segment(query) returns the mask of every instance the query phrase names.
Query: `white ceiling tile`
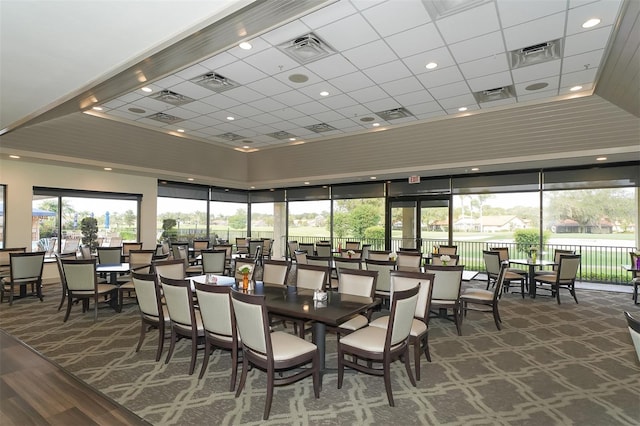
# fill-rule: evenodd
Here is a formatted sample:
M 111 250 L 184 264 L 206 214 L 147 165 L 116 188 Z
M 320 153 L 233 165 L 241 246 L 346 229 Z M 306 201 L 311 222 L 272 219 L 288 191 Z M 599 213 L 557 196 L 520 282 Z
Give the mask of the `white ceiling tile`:
M 428 101 L 430 102 L 425 102 L 411 105 L 410 110 L 413 114 L 417 117 L 424 114 L 437 112 L 441 112 L 443 111 L 439 103 L 432 101 Z
M 440 111 L 437 111 L 425 113 L 416 114 L 416 118 L 420 120 L 426 120 L 445 116 L 448 114 L 440 108 Z
M 305 115 L 290 120 L 291 122 L 296 124 L 301 127 L 309 126 L 320 122 L 312 116 Z
M 250 102 L 254 100 L 260 99 L 264 97 L 263 95 L 245 86 L 241 86 L 225 91 L 223 95 L 229 97 L 243 103 Z
M 433 99 L 429 92 L 423 89 L 400 95 L 394 96 L 397 102 L 406 107 L 409 107 L 413 105 L 433 101 Z
M 181 122 L 176 125 L 173 126 L 176 127 L 182 128 L 186 130 L 197 130 L 202 128 L 206 126 L 204 125 L 199 123 L 192 119 L 189 119 L 191 120 Z
M 538 0 L 534 2 L 530 2 L 507 0 L 498 0 L 496 1 L 499 12 L 502 25 L 505 28 L 520 24 L 550 15 L 564 11 L 566 7 L 565 1 L 551 0 Z
M 362 88 L 368 87 L 374 85 L 374 84 L 366 75 L 361 72 L 357 72 L 331 79 L 328 82 L 339 89 L 343 92 L 358 90 Z
M 232 132 L 236 133 L 243 129 L 233 123 L 229 122 L 226 122 L 216 126 L 215 128 L 219 133 L 217 134 L 222 134 L 228 132 Z
M 551 76 L 555 76 L 559 75 L 562 63 L 560 59 L 556 60 L 537 64 L 514 69 L 512 73 L 515 83 L 536 81 Z
M 455 67 L 439 68 L 433 70 L 429 70 L 427 73 L 418 75 L 417 77 L 423 85 L 428 89 L 439 86 L 441 86 L 460 81 L 464 79 L 458 68 L 454 66 Z
M 347 50 L 373 41 L 379 38 L 377 33 L 374 30 L 364 19 L 361 15 L 355 14 L 339 20 L 316 30 L 315 33 L 336 49 L 341 50 Z
M 506 46 L 509 51 L 534 45 L 563 37 L 565 28 L 565 13 L 562 12 L 533 21 L 513 27 L 504 30 Z
M 450 44 L 482 35 L 496 31 L 500 29 L 499 23 L 495 6 L 493 3 L 487 3 L 480 6 L 437 20 L 436 24 L 446 43 Z
M 596 50 L 589 52 L 564 58 L 562 67 L 564 73 L 579 71 L 594 67 L 598 67 L 602 60 L 604 52 L 604 48 L 600 50 Z
M 618 15 L 618 11 L 622 2 L 621 0 L 600 0 L 602 1 L 593 2 L 575 8 L 571 7 L 568 12 L 567 23 L 567 35 L 589 31 L 605 26 L 612 26 L 616 23 L 616 19 Z M 586 29 L 582 28 L 582 24 L 589 19 L 598 17 L 601 21 L 597 27 L 592 29 Z
M 570 56 L 586 52 L 605 48 L 611 32 L 611 27 L 604 27 L 566 37 L 564 47 L 564 56 Z
M 370 8 L 362 12 L 364 16 L 382 37 L 384 37 L 414 28 L 430 21 L 430 17 L 420 0 L 405 0 L 400 4 L 396 1 L 388 1 Z
M 245 119 L 247 120 L 242 120 L 242 124 L 246 126 L 245 127 L 249 128 L 258 134 L 264 134 L 273 132 L 275 129 L 275 127 L 259 123 L 254 120 L 250 119 Z
M 134 121 L 139 120 L 142 118 L 139 114 L 137 114 L 129 112 L 125 109 L 114 109 L 110 111 L 109 111 L 107 115 Z M 151 121 L 153 120 L 148 120 Z
M 394 61 L 364 70 L 364 73 L 377 84 L 381 84 L 395 79 L 407 77 L 412 75 L 408 68 L 400 61 Z
M 349 95 L 357 101 L 361 103 L 367 103 L 375 100 L 384 98 L 388 97 L 387 93 L 377 86 L 373 86 L 361 89 L 349 93 Z
M 274 110 L 284 108 L 287 106 L 275 100 L 268 98 L 263 98 L 261 99 L 255 100 L 251 102 L 251 106 L 259 109 L 265 112 L 273 111 Z
M 228 108 L 227 111 L 231 113 L 237 119 L 241 117 L 250 117 L 262 114 L 264 112 L 252 106 L 247 104 L 242 104 L 240 105 Z
M 191 121 L 202 125 L 203 126 L 215 126 L 222 123 L 221 122 L 221 121 L 209 116 L 200 116 L 191 120 Z
M 300 20 L 312 30 L 331 23 L 335 21 L 337 17 L 345 17 L 353 14 L 357 12 L 354 6 L 348 1 L 338 1 L 338 2 L 331 4 L 300 18 Z
M 466 107 L 469 109 L 478 109 L 478 107 L 474 97 L 470 94 L 466 94 L 468 95 L 463 95 L 451 97 L 446 99 L 438 100 L 443 109 L 449 112 L 451 109 L 455 109 L 457 114 L 458 113 L 457 109 L 461 107 Z
M 333 55 L 313 62 L 306 65 L 306 67 L 310 69 L 319 76 L 320 76 L 324 79 L 328 79 L 352 73 L 357 71 L 357 68 L 343 56 L 338 54 L 333 54 Z
M 154 99 L 149 97 L 145 97 L 139 99 L 134 102 L 130 103 L 130 106 L 134 106 L 142 108 L 148 110 L 159 111 L 163 111 L 173 107 L 173 105 L 163 102 Z
M 223 123 L 216 120 L 211 119 L 211 121 L 215 121 L 215 123 L 210 126 L 205 127 L 198 129 L 198 132 L 209 136 L 213 135 L 218 134 L 220 133 L 217 128 L 216 126 Z
M 380 40 L 378 40 L 344 52 L 343 54 L 352 64 L 361 69 L 367 68 L 395 60 L 397 59 L 396 54 L 389 48 L 387 44 Z
M 486 109 L 498 107 L 508 105 L 512 105 L 517 103 L 517 99 L 515 98 L 510 98 L 506 99 L 502 99 L 494 101 L 487 102 L 481 103 L 479 105 L 480 109 Z
M 351 3 L 359 10 L 365 10 L 385 1 L 386 0 L 351 0 Z
M 365 106 L 374 112 L 379 112 L 397 108 L 402 107 L 395 99 L 391 98 L 383 98 L 385 99 L 380 99 L 373 101 L 365 103 Z
M 346 117 L 357 117 L 368 116 L 372 113 L 369 109 L 360 104 L 356 104 L 351 106 L 343 108 L 337 108 L 336 111 Z
M 519 95 L 518 98 L 519 102 L 527 102 L 536 100 L 541 99 L 548 99 L 554 96 L 557 96 L 557 91 L 537 91 L 535 92 L 530 93 L 532 94 Z
M 214 92 L 199 85 L 193 83 L 189 81 L 185 81 L 172 87 L 171 90 L 182 95 L 187 96 L 193 99 L 199 99 L 210 96 L 210 95 L 216 92 Z
M 301 87 L 298 91 L 308 96 L 312 99 L 319 101 L 325 98 L 320 95 L 321 92 L 325 91 L 329 92 L 329 96 L 339 94 L 340 92 L 337 88 L 333 86 L 328 83 L 323 81 L 309 86 Z
M 416 75 L 431 71 L 426 69 L 425 67 L 428 63 L 433 62 L 437 64 L 439 69 L 450 67 L 456 64 L 447 47 L 440 48 L 421 53 L 410 57 L 404 58 L 403 61 L 408 68 Z
M 395 97 L 402 94 L 424 90 L 424 88 L 418 79 L 410 75 L 409 77 L 399 78 L 393 81 L 387 82 L 379 85 L 383 90 L 390 95 Z
M 135 120 L 139 123 L 140 123 L 158 128 L 163 127 L 166 123 L 161 122 L 156 120 L 145 118 L 141 118 L 137 120 Z
M 247 40 L 252 46 L 252 48 L 247 50 L 243 49 L 238 46 L 233 47 L 227 51 L 230 54 L 237 58 L 242 59 L 252 56 L 267 49 L 271 48 L 271 44 L 266 41 L 266 40 L 259 37 L 255 37 L 257 38 Z
M 345 118 L 338 120 L 329 122 L 329 124 L 339 129 L 347 132 L 352 131 L 359 131 L 365 129 L 364 123 Z
M 501 31 L 497 31 L 485 35 L 450 45 L 449 48 L 453 56 L 457 62 L 462 63 L 505 52 L 505 47 Z
M 234 126 L 239 127 L 231 120 L 229 120 L 226 118 L 232 115 L 226 110 L 221 110 L 208 114 L 208 116 L 220 120 L 221 123 L 232 123 Z
M 199 64 L 194 65 L 189 67 L 178 72 L 173 75 L 185 80 L 189 80 L 196 77 L 209 72 L 209 70 L 203 66 Z
M 108 102 L 101 104 L 102 107 L 106 109 L 114 109 L 122 106 L 126 103 L 118 99 L 115 99 Z
M 276 46 L 292 40 L 303 35 L 305 35 L 310 32 L 310 28 L 301 21 L 300 20 L 296 20 L 263 34 L 261 37 L 273 46 Z
M 316 114 L 314 114 L 314 118 L 322 122 L 328 122 L 345 119 L 345 117 L 338 113 L 334 111 L 325 111 L 327 112 L 323 112 Z
M 293 106 L 301 104 L 314 100 L 296 90 L 293 90 L 288 92 L 282 93 L 272 96 L 272 98 L 284 104 L 289 106 Z
M 281 119 L 269 113 L 267 113 L 258 115 L 252 117 L 252 120 L 264 124 L 270 124 L 275 123 L 281 121 Z
M 222 94 L 216 94 L 209 97 L 201 99 L 201 101 L 210 104 L 219 108 L 220 109 L 224 109 L 230 107 L 235 106 L 241 103 L 241 102 L 226 96 Z
M 174 107 L 167 110 L 163 111 L 164 113 L 176 116 L 184 119 L 188 120 L 199 116 L 202 115 L 196 112 L 185 109 L 181 107 Z
M 272 77 L 269 77 L 246 85 L 246 87 L 250 88 L 266 96 L 270 96 L 289 91 L 292 89 L 289 86 L 276 79 Z
M 472 79 L 467 80 L 471 90 L 475 92 L 508 86 L 512 84 L 511 74 L 507 71 L 503 72 L 479 77 Z
M 277 110 L 270 113 L 273 115 L 279 117 L 284 120 L 289 120 L 291 119 L 300 117 L 304 115 L 302 112 L 298 111 L 293 108 L 286 108 L 284 109 Z
M 561 77 L 560 87 L 561 89 L 565 87 L 568 88 L 577 85 L 582 85 L 586 83 L 591 83 L 595 81 L 595 77 L 597 73 L 598 68 L 591 68 L 587 70 L 570 73 L 563 74 Z
M 330 96 L 323 98 L 319 100 L 322 104 L 334 110 L 340 108 L 348 107 L 356 104 L 355 100 L 349 96 L 345 94 L 338 94 L 334 96 Z
M 222 52 L 212 57 L 200 62 L 200 65 L 207 69 L 211 71 L 216 71 L 220 68 L 229 64 L 237 61 L 237 58 L 230 54 L 226 52 Z
M 172 87 L 184 81 L 185 80 L 174 75 L 170 75 L 157 81 L 150 85 L 147 86 L 151 87 L 154 91 L 154 92 L 162 89 L 167 89 Z
M 398 56 L 402 58 L 417 54 L 418 53 L 435 49 L 445 45 L 434 24 L 430 23 L 385 38 L 385 40 Z
M 484 75 L 507 71 L 509 70 L 509 66 L 506 54 L 503 53 L 492 56 L 464 63 L 459 65 L 460 69 L 465 77 L 466 79 L 476 78 Z
M 299 64 L 276 48 L 271 48 L 246 58 L 244 61 L 256 68 L 270 75 L 276 74 L 299 66 Z
M 318 76 L 309 69 L 305 67 L 299 67 L 274 75 L 273 77 L 292 88 L 297 89 L 320 82 L 325 81 Z M 306 82 L 300 83 L 292 82 L 289 77 L 295 74 L 301 74 L 305 75 L 309 78 Z
M 313 101 L 314 102 L 303 103 L 305 104 L 297 105 L 295 108 L 301 112 L 308 115 L 317 114 L 323 112 L 329 111 L 331 109 L 319 102 Z
M 548 97 L 550 93 L 554 93 L 550 96 L 556 96 L 559 86 L 560 77 L 557 75 L 555 76 L 551 76 L 533 81 L 529 81 L 517 84 L 514 85 L 518 100 L 522 100 L 523 96 L 527 97 L 534 94 L 541 92 L 546 92 Z M 536 90 L 527 90 L 527 87 L 535 83 L 545 83 L 548 85 L 546 87 Z
M 117 98 L 118 100 L 122 102 L 127 103 L 133 102 L 147 96 L 136 92 L 132 92 L 121 96 Z
M 222 75 L 241 84 L 247 84 L 267 77 L 266 74 L 251 66 L 241 61 L 238 61 L 219 68 L 217 71 Z
M 428 89 L 432 96 L 437 100 L 460 96 L 471 92 L 466 82 L 458 82 L 456 83 L 449 84 L 445 85 Z

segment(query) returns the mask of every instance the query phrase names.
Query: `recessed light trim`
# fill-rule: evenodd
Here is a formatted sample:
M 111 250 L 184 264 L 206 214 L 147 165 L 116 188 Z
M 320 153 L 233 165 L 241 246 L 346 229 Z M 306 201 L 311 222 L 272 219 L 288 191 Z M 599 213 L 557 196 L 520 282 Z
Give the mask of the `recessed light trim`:
M 236 120 L 235 119 L 235 117 L 231 116 L 226 117 L 226 119 L 230 121 Z
M 320 96 L 321 96 L 325 97 L 329 95 L 329 92 L 327 91 L 322 91 L 321 93 L 320 91 Z
M 15 159 L 20 159 L 21 157 L 17 155 L 9 155 L 10 158 Z
M 144 87 L 140 89 L 143 90 L 141 91 L 148 93 L 152 92 L 153 90 L 149 87 Z
M 457 109 L 459 110 L 457 111 L 462 112 L 466 111 L 469 109 L 466 107 L 461 107 Z
M 304 183 L 305 185 L 309 185 L 311 183 L 309 181 L 305 181 Z
M 94 110 L 97 111 L 103 111 L 103 108 L 98 106 L 95 106 L 91 108 Z
M 110 167 L 104 167 L 103 170 L 108 171 L 112 171 L 112 168 Z
M 580 90 L 584 87 L 579 85 L 577 86 L 571 87 L 569 90 L 573 92 L 575 92 Z
M 471 167 L 471 171 L 477 171 L 481 170 L 477 167 L 473 167 L 472 169 Z
M 186 180 L 190 181 L 194 181 L 194 178 L 189 178 Z
M 185 131 L 184 129 L 177 129 L 177 132 L 182 133 L 186 132 Z
M 373 122 L 372 127 L 379 127 L 380 125 L 380 123 L 376 123 L 378 122 L 374 123 Z
M 438 64 L 434 62 L 430 62 L 425 65 L 426 69 L 430 69 L 428 70 L 434 69 L 438 67 Z
M 591 28 L 599 24 L 602 21 L 598 18 L 592 18 L 586 21 L 582 24 L 582 28 L 588 29 L 586 28 Z
M 597 157 L 596 160 L 599 161 L 603 161 L 607 160 L 607 157 L 601 156 L 603 157 Z
M 375 176 L 371 176 L 370 178 L 371 180 L 375 180 L 378 178 Z
M 240 49 L 244 50 L 248 50 L 252 49 L 252 47 L 251 43 L 247 42 L 242 42 L 238 45 Z

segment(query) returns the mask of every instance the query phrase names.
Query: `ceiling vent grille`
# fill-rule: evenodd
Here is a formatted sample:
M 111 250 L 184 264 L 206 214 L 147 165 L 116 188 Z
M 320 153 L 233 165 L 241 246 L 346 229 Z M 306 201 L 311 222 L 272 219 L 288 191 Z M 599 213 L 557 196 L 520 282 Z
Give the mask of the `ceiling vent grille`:
M 236 141 L 244 139 L 246 137 L 231 132 L 227 132 L 227 133 L 216 135 L 217 138 L 223 139 L 229 141 Z
M 150 96 L 150 97 L 163 102 L 176 106 L 187 104 L 194 101 L 194 99 L 177 93 L 169 90 L 163 90 L 159 92 Z
M 511 98 L 515 98 L 515 90 L 513 85 L 508 86 L 495 88 L 472 93 L 478 103 L 483 103 L 505 99 Z
M 296 136 L 288 132 L 284 131 L 277 131 L 279 132 L 270 133 L 266 135 L 279 140 L 287 140 L 292 138 L 296 138 Z
M 563 53 L 563 44 L 562 39 L 558 39 L 515 50 L 509 52 L 509 57 L 511 69 L 514 69 L 536 64 L 552 61 L 561 58 Z
M 422 0 L 424 6 L 434 21 L 447 16 L 454 14 L 490 1 L 491 0 Z
M 160 112 L 147 117 L 149 119 L 150 119 L 162 122 L 168 124 L 172 124 L 180 122 L 184 120 L 184 119 L 168 114 Z
M 330 131 L 339 130 L 338 129 L 328 124 L 324 123 L 320 123 L 312 125 L 303 127 L 306 129 L 312 131 L 316 133 L 321 133 Z
M 382 119 L 389 121 L 413 116 L 413 114 L 404 107 L 399 107 L 401 108 L 397 108 L 389 110 L 377 112 L 375 114 Z
M 197 77 L 190 80 L 191 82 L 213 91 L 219 93 L 238 87 L 238 83 L 235 82 L 221 75 L 214 72 L 210 72 L 203 75 Z
M 336 51 L 316 35 L 312 33 L 309 33 L 282 44 L 278 46 L 279 49 L 302 65 L 309 63 L 328 56 L 336 52 Z

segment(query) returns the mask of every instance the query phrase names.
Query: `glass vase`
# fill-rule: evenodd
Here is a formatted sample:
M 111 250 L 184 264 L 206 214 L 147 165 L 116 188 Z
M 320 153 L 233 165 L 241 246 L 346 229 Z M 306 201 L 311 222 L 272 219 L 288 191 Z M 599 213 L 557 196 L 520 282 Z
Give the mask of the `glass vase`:
M 242 286 L 243 290 L 247 290 L 249 286 L 249 279 L 248 274 L 243 274 L 242 282 Z

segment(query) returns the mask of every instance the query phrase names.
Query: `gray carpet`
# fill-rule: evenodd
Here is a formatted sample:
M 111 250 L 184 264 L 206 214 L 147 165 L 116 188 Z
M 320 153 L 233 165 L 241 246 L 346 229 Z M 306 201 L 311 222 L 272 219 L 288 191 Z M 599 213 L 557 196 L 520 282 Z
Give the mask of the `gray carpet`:
M 567 294 L 562 305 L 547 297 L 521 299 L 519 295 L 505 294 L 500 303 L 503 331 L 497 331 L 490 314 L 471 312 L 463 324 L 463 336 L 457 336 L 452 322 L 435 318 L 430 322 L 431 364 L 422 358 L 422 379 L 415 388 L 411 385 L 401 364 L 394 363 L 392 384 L 396 405 L 394 409 L 388 406 L 382 378 L 356 373 L 346 374 L 343 389 L 336 389 L 336 374 L 325 375 L 320 399 L 313 398 L 311 378 L 293 385 L 276 388 L 269 422 L 262 421 L 266 382 L 264 373 L 256 369 L 249 373 L 245 390 L 238 399 L 229 391 L 230 357 L 227 352 L 215 351 L 203 380 L 196 379 L 203 358 L 200 353 L 195 375 L 188 376 L 189 342 L 181 341 L 169 365 L 162 362 L 154 362 L 158 334 L 151 333 L 139 353 L 134 352 L 140 327 L 136 304 L 127 305 L 121 314 L 103 307 L 95 324 L 92 312 L 82 314 L 80 306 L 74 306 L 69 322 L 63 324 L 64 310 L 58 313 L 59 291 L 56 287 L 45 287 L 45 302 L 30 298 L 0 305 L 0 327 L 21 339 L 78 377 L 156 425 L 254 424 L 293 425 L 375 424 L 474 425 L 640 425 L 640 367 L 622 314 L 623 310 L 640 313 L 628 294 L 579 290 L 577 306 Z M 328 343 L 328 365 L 335 365 L 335 339 Z M 484 284 L 466 282 L 464 286 Z

